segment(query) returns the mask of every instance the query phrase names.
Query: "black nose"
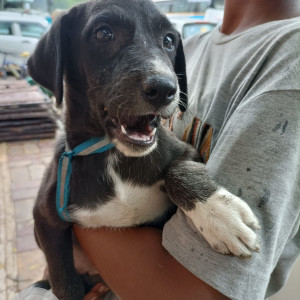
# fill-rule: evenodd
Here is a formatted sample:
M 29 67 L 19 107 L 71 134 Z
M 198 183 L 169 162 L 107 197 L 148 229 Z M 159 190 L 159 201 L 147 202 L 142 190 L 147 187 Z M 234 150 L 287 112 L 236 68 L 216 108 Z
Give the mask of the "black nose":
M 175 80 L 169 77 L 160 75 L 154 75 L 146 78 L 143 83 L 142 86 L 145 100 L 154 105 L 159 106 L 164 106 L 169 104 L 174 100 L 177 89 L 177 86 Z

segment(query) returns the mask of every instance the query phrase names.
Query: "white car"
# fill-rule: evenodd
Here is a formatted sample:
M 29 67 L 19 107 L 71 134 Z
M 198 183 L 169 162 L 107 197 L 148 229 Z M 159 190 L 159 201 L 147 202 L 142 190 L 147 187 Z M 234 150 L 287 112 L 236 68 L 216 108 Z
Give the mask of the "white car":
M 31 15 L 22 13 L 1 11 L 0 14 L 0 67 L 3 63 L 4 59 L 10 63 L 14 63 L 18 65 L 24 65 L 24 58 L 20 57 L 22 53 L 27 52 L 28 54 L 32 54 L 39 40 L 43 34 L 47 31 L 49 27 L 49 23 L 44 17 L 36 15 Z
M 193 35 L 200 33 L 205 33 L 210 31 L 222 22 L 224 12 L 221 10 L 211 9 L 207 9 L 204 14 L 184 13 L 176 13 L 178 14 L 170 13 L 166 14 L 169 19 L 176 29 L 178 30 L 184 40 L 185 39 L 190 37 Z
M 181 35 L 183 39 L 189 38 L 193 35 L 200 33 L 204 33 L 212 30 L 217 24 L 217 23 L 210 22 L 202 20 L 199 20 L 188 17 L 176 16 L 177 17 L 171 16 L 173 17 L 169 17 L 170 20 L 173 25 Z

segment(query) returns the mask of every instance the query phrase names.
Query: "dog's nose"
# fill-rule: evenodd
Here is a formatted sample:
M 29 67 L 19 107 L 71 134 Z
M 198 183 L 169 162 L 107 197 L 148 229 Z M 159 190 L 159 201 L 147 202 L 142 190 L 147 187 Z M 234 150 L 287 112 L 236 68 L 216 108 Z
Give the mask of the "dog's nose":
M 159 75 L 155 75 L 153 76 L 147 77 L 144 81 L 142 86 L 145 100 L 155 105 L 164 106 L 169 104 L 174 100 L 177 89 L 177 86 L 175 81 L 171 78 L 165 76 Z

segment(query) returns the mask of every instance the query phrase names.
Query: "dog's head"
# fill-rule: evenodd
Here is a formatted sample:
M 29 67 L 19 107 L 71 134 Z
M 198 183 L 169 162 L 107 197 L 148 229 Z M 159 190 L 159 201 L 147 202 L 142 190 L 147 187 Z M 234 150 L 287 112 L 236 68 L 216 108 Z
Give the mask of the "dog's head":
M 185 61 L 180 36 L 165 16 L 160 13 L 151 0 L 99 0 L 86 2 L 75 7 L 55 21 L 49 32 L 42 38 L 28 64 L 30 74 L 36 81 L 50 90 L 55 94 L 58 104 L 62 102 L 64 86 L 67 103 L 66 124 L 66 131 L 81 133 L 87 137 L 107 134 L 115 144 L 117 148 L 127 156 L 141 156 L 151 152 L 156 147 L 156 129 L 159 125 L 160 117 L 169 118 L 178 105 L 183 112 L 187 104 L 187 88 L 185 68 Z

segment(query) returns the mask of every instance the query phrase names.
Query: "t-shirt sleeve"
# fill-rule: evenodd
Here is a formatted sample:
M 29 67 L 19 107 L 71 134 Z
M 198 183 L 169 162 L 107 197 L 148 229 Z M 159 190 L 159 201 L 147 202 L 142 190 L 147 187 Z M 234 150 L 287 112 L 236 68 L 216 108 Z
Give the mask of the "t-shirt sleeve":
M 262 229 L 257 233 L 261 242 L 261 248 L 260 253 L 253 253 L 252 259 L 242 259 L 216 253 L 208 244 L 180 209 L 165 226 L 163 232 L 163 245 L 171 255 L 196 276 L 231 299 L 256 300 L 265 298 L 269 283 L 276 268 L 277 283 L 277 290 L 282 285 L 291 266 L 300 251 L 299 235 L 300 193 L 300 90 L 294 90 L 284 91 L 267 92 L 250 99 L 245 99 L 226 122 L 221 130 L 216 144 L 207 163 L 207 170 L 219 184 L 225 187 L 232 193 L 244 199 L 250 206 L 258 218 Z M 279 264 L 280 260 L 289 257 L 285 264 Z

